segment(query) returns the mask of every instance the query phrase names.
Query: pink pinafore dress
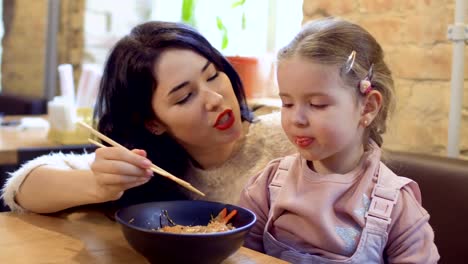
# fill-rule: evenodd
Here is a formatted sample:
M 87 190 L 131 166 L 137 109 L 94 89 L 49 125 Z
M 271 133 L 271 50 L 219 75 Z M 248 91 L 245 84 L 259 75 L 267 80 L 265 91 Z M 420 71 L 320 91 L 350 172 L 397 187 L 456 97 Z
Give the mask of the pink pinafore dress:
M 293 263 L 347 264 L 378 263 L 384 263 L 383 255 L 383 251 L 386 245 L 388 237 L 388 230 L 391 220 L 390 216 L 393 208 L 397 201 L 399 192 L 402 187 L 410 183 L 415 183 L 411 180 L 403 177 L 392 177 L 392 180 L 378 175 L 389 175 L 381 170 L 390 170 L 384 166 L 379 166 L 378 173 L 373 177 L 376 183 L 371 194 L 371 203 L 366 215 L 366 222 L 361 234 L 360 240 L 355 252 L 348 259 L 338 260 L 329 259 L 316 255 L 300 252 L 276 239 L 269 232 L 274 221 L 278 218 L 281 213 L 277 211 L 275 216 L 274 214 L 275 210 L 270 210 L 270 216 L 264 230 L 263 241 L 265 253 Z M 273 208 L 275 198 L 281 194 L 281 188 L 293 159 L 287 157 L 281 161 L 277 172 L 269 186 L 271 203 Z

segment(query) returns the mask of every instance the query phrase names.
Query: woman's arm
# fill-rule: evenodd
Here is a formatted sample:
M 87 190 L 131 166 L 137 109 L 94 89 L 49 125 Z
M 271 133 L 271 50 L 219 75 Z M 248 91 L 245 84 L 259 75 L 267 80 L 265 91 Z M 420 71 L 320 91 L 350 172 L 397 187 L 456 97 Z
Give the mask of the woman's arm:
M 95 157 L 89 154 L 79 155 L 69 155 L 57 154 L 40 157 L 25 164 L 18 171 L 14 172 L 3 188 L 3 197 L 6 204 L 16 211 L 26 210 L 38 213 L 52 213 L 75 206 L 109 201 L 119 199 L 125 190 L 144 184 L 152 177 L 152 173 L 149 169 L 151 162 L 146 159 L 146 153 L 141 150 L 134 150 L 130 151 L 120 148 L 109 147 L 96 150 Z
M 31 171 L 18 190 L 15 197 L 17 204 L 26 210 L 38 213 L 50 213 L 59 211 L 68 208 L 80 205 L 100 202 L 96 190 L 93 172 L 88 170 L 61 169 L 50 166 L 41 166 Z

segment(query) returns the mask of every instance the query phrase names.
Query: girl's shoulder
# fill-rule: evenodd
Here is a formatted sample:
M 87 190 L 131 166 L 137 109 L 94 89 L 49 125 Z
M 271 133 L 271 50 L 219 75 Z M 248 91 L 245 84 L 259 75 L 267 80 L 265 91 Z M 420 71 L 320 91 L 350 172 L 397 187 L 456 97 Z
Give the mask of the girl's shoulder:
M 395 233 L 403 232 L 401 227 L 409 227 L 414 223 L 428 217 L 428 212 L 423 208 L 420 188 L 416 182 L 408 178 L 396 174 L 381 162 L 380 167 L 379 178 L 380 189 L 377 191 L 375 186 L 373 192 L 375 194 L 390 200 L 393 196 L 394 206 L 390 217 L 397 222 L 392 221 L 391 230 L 392 235 Z
M 401 262 L 398 258 L 406 259 L 408 252 L 414 251 L 416 255 L 426 259 L 416 262 L 425 263 L 433 263 L 433 261 L 428 261 L 428 258 L 438 258 L 437 250 L 434 244 L 434 233 L 429 223 L 430 216 L 421 203 L 421 192 L 416 182 L 408 178 L 397 175 L 381 163 L 381 169 L 383 166 L 383 173 L 378 177 L 383 176 L 383 186 L 393 186 L 393 188 L 399 188 L 396 198 L 397 199 L 392 208 L 390 218 L 391 220 L 388 232 L 388 239 L 386 249 L 387 254 L 392 261 L 389 262 Z M 392 193 L 384 192 L 380 192 L 383 197 L 387 197 Z M 405 248 L 406 252 L 402 252 L 400 248 Z M 431 254 L 423 254 L 420 252 L 426 252 Z
M 380 171 L 379 173 L 381 178 L 380 180 L 383 186 L 390 188 L 397 188 L 400 192 L 408 192 L 413 199 L 419 203 L 421 203 L 421 193 L 418 184 L 413 180 L 403 176 L 400 176 L 396 174 L 382 162 L 380 162 Z
M 259 188 L 262 189 L 268 186 L 269 185 L 276 174 L 280 163 L 283 158 L 277 158 L 268 162 L 266 166 L 262 169 L 255 175 L 249 179 L 246 185 L 246 189 L 255 189 Z
M 268 186 L 272 184 L 276 186 L 281 187 L 295 161 L 299 158 L 298 153 L 293 154 L 271 160 L 259 173 L 250 179 L 249 185 L 256 184 L 264 185 Z

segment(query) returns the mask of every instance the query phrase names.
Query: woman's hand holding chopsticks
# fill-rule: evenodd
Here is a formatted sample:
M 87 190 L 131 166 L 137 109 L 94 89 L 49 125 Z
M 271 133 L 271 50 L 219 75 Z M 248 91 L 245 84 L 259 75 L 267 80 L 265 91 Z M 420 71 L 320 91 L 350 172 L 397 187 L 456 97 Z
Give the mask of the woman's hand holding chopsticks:
M 150 168 L 152 171 L 157 173 L 162 176 L 167 178 L 173 181 L 187 189 L 202 196 L 205 196 L 205 194 L 191 185 L 190 183 L 178 178 L 170 173 L 159 167 L 151 163 Z M 78 124 L 85 128 L 92 134 L 105 142 L 106 142 L 114 147 L 120 148 L 125 150 L 128 152 L 132 152 L 122 145 L 96 130 L 89 125 L 79 120 Z M 107 148 L 106 146 L 99 142 L 93 139 L 89 138 L 88 141 L 102 148 Z
M 96 184 L 95 194 L 98 201 L 103 202 L 119 199 L 126 190 L 146 183 L 150 180 L 153 175 L 153 173 L 150 168 L 152 163 L 146 157 L 146 152 L 143 150 L 136 149 L 129 151 L 125 149 L 117 147 L 107 147 L 105 148 L 98 148 L 95 153 L 95 160 L 91 165 L 91 169 L 94 175 Z

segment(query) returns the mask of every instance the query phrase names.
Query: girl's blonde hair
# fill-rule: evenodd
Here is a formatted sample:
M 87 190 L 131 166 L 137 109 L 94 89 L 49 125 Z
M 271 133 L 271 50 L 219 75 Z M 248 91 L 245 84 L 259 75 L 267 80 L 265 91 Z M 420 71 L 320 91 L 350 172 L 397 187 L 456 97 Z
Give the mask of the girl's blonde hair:
M 365 78 L 372 65 L 373 71 L 371 81 L 373 89 L 379 91 L 383 97 L 382 107 L 374 120 L 367 128 L 365 135 L 364 142 L 368 142 L 368 137 L 372 138 L 380 147 L 383 142 L 382 134 L 386 131 L 386 123 L 388 115 L 393 111 L 394 105 L 394 84 L 391 72 L 384 61 L 384 54 L 382 48 L 371 34 L 360 26 L 341 19 L 331 18 L 327 18 L 310 22 L 304 25 L 302 29 L 291 42 L 280 50 L 278 54 L 278 63 L 282 60 L 297 56 L 311 60 L 315 63 L 330 65 L 336 65 L 340 70 L 340 76 L 344 83 L 355 90 L 357 99 L 363 96 L 358 87 L 361 80 Z M 345 63 L 352 51 L 356 52 L 355 60 L 351 69 L 347 72 L 343 70 Z

